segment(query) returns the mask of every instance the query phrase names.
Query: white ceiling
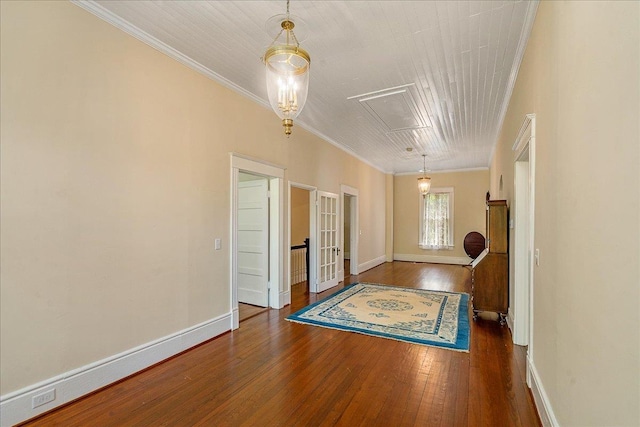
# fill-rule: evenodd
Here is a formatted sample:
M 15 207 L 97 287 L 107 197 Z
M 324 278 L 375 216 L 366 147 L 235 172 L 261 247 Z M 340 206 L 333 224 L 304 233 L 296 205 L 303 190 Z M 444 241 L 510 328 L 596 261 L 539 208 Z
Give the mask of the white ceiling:
M 306 39 L 301 44 L 311 55 L 310 87 L 307 103 L 294 125 L 293 132 L 301 126 L 337 145 L 383 171 L 391 173 L 415 173 L 422 169 L 422 153 L 427 154 L 427 170 L 435 171 L 488 168 L 537 6 L 537 1 L 321 1 L 292 0 L 290 6 L 291 14 L 302 19 L 296 23 L 296 34 Z M 97 1 L 75 3 L 180 61 L 268 107 L 264 68 L 260 58 L 272 40 L 264 25 L 271 16 L 286 12 L 286 1 Z

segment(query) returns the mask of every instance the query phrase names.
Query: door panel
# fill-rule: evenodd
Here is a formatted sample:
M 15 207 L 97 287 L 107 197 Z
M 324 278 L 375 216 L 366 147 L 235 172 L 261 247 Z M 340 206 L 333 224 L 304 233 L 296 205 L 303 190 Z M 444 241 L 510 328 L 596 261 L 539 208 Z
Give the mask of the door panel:
M 237 246 L 238 302 L 264 307 L 268 307 L 268 232 L 268 182 L 266 178 L 261 178 L 257 180 L 242 182 L 238 183 Z
M 338 195 L 324 192 L 318 191 L 317 215 L 318 221 L 318 247 L 317 251 L 318 257 L 318 277 L 317 292 L 321 292 L 338 284 L 338 202 L 339 200 Z

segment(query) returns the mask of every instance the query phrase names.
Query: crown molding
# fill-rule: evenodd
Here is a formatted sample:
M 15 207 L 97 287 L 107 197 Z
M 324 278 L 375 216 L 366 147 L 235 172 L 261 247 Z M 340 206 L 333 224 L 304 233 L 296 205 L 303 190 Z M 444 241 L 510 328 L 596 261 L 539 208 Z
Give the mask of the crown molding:
M 270 104 L 265 100 L 253 93 L 245 89 L 161 41 L 110 11 L 99 4 L 92 0 L 70 0 L 72 4 L 76 5 L 155 49 L 199 73 L 211 79 L 268 109 L 271 110 Z M 365 159 L 332 139 L 313 127 L 305 123 L 303 119 L 297 119 L 296 124 L 327 142 L 375 169 L 383 173 L 392 173 Z
M 497 146 L 497 141 L 501 130 L 503 126 L 507 111 L 515 85 L 520 66 L 524 57 L 526 50 L 526 46 L 530 36 L 538 7 L 539 0 L 531 0 L 528 4 L 525 21 L 520 36 L 513 66 L 511 70 L 504 100 L 500 111 L 498 125 L 495 132 L 494 138 L 496 142 L 493 146 L 489 158 L 488 166 L 490 166 L 493 160 Z
M 432 171 L 428 171 L 426 175 L 433 175 L 447 173 L 473 172 L 481 171 L 485 171 L 489 170 L 489 167 L 478 167 L 474 168 L 454 169 Z M 410 175 L 421 176 L 424 174 L 421 172 L 404 172 L 400 173 L 395 173 L 394 176 L 408 176 Z

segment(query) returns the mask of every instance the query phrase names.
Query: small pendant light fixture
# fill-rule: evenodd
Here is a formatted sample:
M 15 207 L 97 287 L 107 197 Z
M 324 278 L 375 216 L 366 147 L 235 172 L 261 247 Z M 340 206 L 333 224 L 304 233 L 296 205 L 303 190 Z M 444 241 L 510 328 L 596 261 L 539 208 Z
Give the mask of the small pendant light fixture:
M 309 53 L 301 48 L 297 37 L 294 32 L 295 23 L 289 13 L 289 0 L 287 0 L 287 8 L 286 15 L 279 15 L 270 19 L 269 24 L 275 17 L 279 22 L 279 31 L 263 57 L 266 68 L 266 77 L 268 96 L 272 109 L 281 118 L 286 136 L 290 135 L 294 119 L 299 115 L 305 104 L 308 92 L 310 61 Z
M 429 193 L 431 185 L 431 178 L 427 176 L 426 175 L 426 154 L 423 154 L 423 177 L 418 178 L 418 188 L 420 192 L 423 196 L 425 196 Z

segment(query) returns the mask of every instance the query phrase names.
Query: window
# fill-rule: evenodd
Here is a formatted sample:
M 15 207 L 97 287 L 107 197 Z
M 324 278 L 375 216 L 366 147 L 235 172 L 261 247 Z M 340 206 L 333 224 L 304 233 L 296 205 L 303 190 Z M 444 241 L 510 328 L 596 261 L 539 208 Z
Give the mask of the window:
M 454 245 L 453 237 L 454 213 L 453 207 L 454 195 L 453 187 L 447 188 L 432 188 L 429 194 L 425 196 L 421 196 L 420 211 L 420 239 L 419 246 L 423 249 L 453 249 Z

